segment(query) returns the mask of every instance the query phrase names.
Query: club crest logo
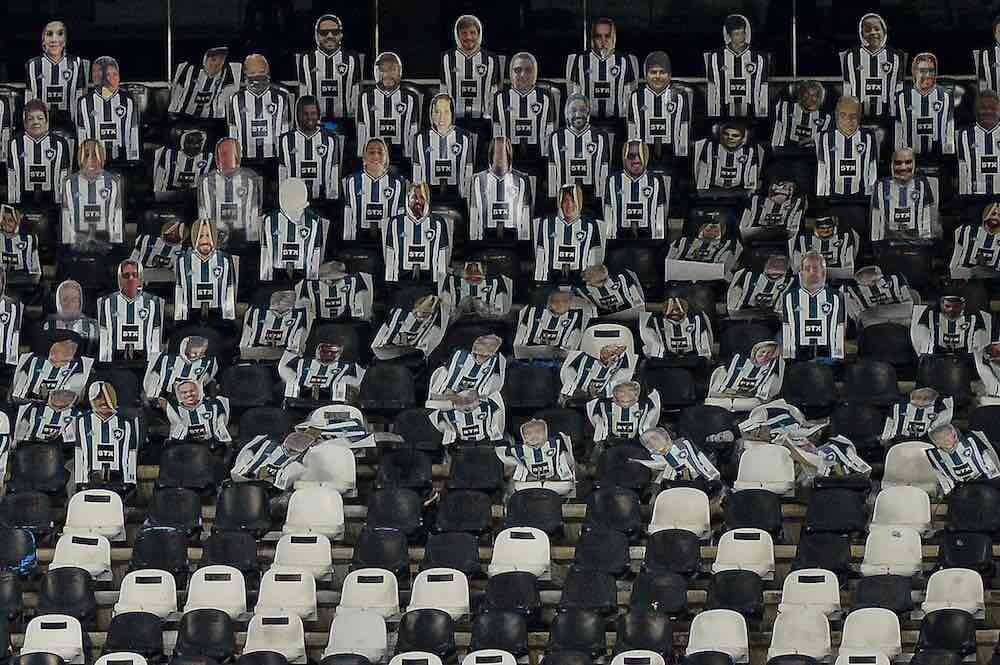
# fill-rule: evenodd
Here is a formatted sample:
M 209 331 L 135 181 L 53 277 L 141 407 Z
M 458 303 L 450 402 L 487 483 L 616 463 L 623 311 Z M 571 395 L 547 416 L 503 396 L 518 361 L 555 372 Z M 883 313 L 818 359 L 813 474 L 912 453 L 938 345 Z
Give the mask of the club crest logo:
M 395 106 L 396 111 L 401 114 L 405 112 L 406 110 L 406 106 L 404 103 L 400 103 Z
M 675 112 L 676 108 L 676 102 L 669 102 L 667 105 L 667 111 L 671 113 Z
M 883 72 L 887 73 L 891 72 L 892 68 L 892 64 L 889 62 L 884 62 L 881 67 Z
M 300 236 L 306 239 L 309 235 L 309 229 L 307 228 L 301 228 L 299 231 Z
M 62 76 L 63 80 L 68 81 L 72 78 L 72 72 L 68 70 L 62 72 Z
M 476 70 L 477 74 L 481 76 L 486 74 L 487 70 L 487 66 L 483 64 L 481 64 L 477 66 Z
M 125 107 L 121 107 L 116 108 L 115 112 L 118 117 L 121 118 L 125 116 L 126 112 L 126 111 Z
M 455 145 L 452 145 L 450 151 L 451 149 L 452 154 L 457 155 L 461 152 L 462 147 L 458 144 L 454 144 Z
M 644 197 L 648 197 L 652 196 L 653 192 L 653 188 L 648 186 L 642 190 L 642 192 Z
M 833 309 L 833 305 L 832 304 L 827 302 L 822 304 L 821 309 L 824 314 L 829 314 L 831 313 Z
M 594 143 L 589 143 L 586 148 L 587 152 L 592 154 L 596 152 L 598 146 Z
M 540 113 L 542 109 L 542 105 L 541 104 L 536 102 L 531 105 L 531 109 L 533 113 Z
M 866 146 L 862 143 L 857 146 L 856 150 L 859 154 L 863 154 L 866 150 Z
M 345 64 L 338 64 L 337 69 L 338 73 L 343 75 L 344 74 L 348 71 L 348 66 Z
M 138 314 L 139 314 L 140 319 L 145 319 L 148 317 L 149 313 L 148 309 L 144 308 L 139 310 Z
M 753 63 L 748 63 L 745 65 L 745 69 L 746 73 L 751 75 L 755 73 L 756 71 L 756 65 Z
M 221 277 L 223 271 L 221 267 L 219 266 L 218 266 L 213 269 L 213 275 L 216 277 Z
M 274 114 L 275 113 L 277 109 L 277 105 L 273 103 L 272 103 L 267 106 L 267 109 L 270 114 Z
M 55 156 L 55 151 L 51 149 L 47 150 L 46 150 L 45 154 L 47 159 L 53 159 Z M 24 156 L 22 153 L 21 157 L 23 158 Z
M 619 66 L 613 66 L 610 71 L 611 75 L 615 77 L 619 76 L 621 72 L 621 70 Z
M 316 146 L 316 150 L 318 155 L 322 156 L 325 156 L 327 152 L 327 147 L 323 145 L 318 145 L 320 146 Z

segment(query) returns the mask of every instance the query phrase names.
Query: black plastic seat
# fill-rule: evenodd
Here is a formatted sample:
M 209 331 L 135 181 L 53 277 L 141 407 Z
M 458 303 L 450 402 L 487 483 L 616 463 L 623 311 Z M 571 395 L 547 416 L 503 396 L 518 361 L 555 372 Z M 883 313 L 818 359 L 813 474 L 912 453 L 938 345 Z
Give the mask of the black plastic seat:
M 272 651 L 255 651 L 257 652 L 246 653 L 242 654 L 236 661 L 236 665 L 288 665 L 288 660 L 283 654 Z
M 564 500 L 560 495 L 551 490 L 543 488 L 528 488 L 516 492 L 510 496 L 507 502 L 504 528 L 515 527 L 534 527 L 543 531 L 551 538 L 560 537 L 564 530 L 562 507 Z
M 961 483 L 955 486 L 948 497 L 948 510 L 947 529 L 951 531 L 968 531 L 990 533 L 1000 532 L 1000 490 L 989 483 Z
M 467 489 L 490 493 L 503 488 L 503 465 L 492 446 L 473 447 L 464 445 L 452 453 L 447 486 L 449 490 Z
M 605 655 L 607 651 L 605 631 L 606 621 L 604 617 L 596 612 L 578 609 L 566 609 L 556 613 L 552 620 L 549 631 L 549 638 L 546 649 L 547 653 L 565 650 L 587 653 L 596 658 Z
M 563 582 L 560 600 L 559 609 L 567 609 L 571 608 L 592 610 L 607 616 L 614 614 L 617 608 L 617 589 L 614 577 L 603 572 L 572 566 Z
M 38 491 L 50 496 L 65 495 L 67 484 L 69 480 L 69 473 L 65 466 L 61 445 L 53 443 L 29 443 L 19 445 L 10 455 L 9 465 L 11 477 L 6 486 L 8 492 L 13 493 Z
M 30 530 L 21 528 L 0 527 L 0 570 L 9 570 L 20 576 L 25 577 L 34 573 L 37 567 L 37 552 L 36 539 Z
M 990 534 L 973 532 L 944 532 L 939 536 L 940 540 L 938 563 L 939 568 L 965 568 L 973 570 L 988 578 L 993 576 L 995 569 L 992 552 L 992 538 Z
M 796 549 L 796 555 L 792 565 L 792 570 L 819 568 L 829 570 L 838 576 L 847 575 L 850 571 L 851 549 L 850 537 L 846 534 L 830 533 L 802 533 Z
M 645 521 L 642 516 L 640 499 L 636 493 L 629 489 L 618 487 L 601 487 L 590 494 L 587 499 L 587 507 L 584 525 L 584 529 L 595 527 L 600 527 L 620 531 L 630 538 L 634 538 L 641 529 Z
M 235 652 L 235 634 L 232 620 L 225 612 L 215 609 L 196 609 L 183 614 L 179 623 L 174 653 L 183 656 L 204 656 L 223 663 L 232 659 Z
M 912 581 L 909 577 L 894 575 L 878 575 L 861 578 L 856 584 L 852 609 L 858 609 L 872 607 L 881 607 L 900 614 L 913 610 L 913 602 L 911 597 L 912 587 Z
M 542 606 L 536 577 L 530 573 L 521 571 L 513 571 L 494 575 L 488 580 L 484 603 L 484 609 L 488 612 L 499 610 L 513 612 L 523 616 L 530 625 L 536 624 L 540 620 Z
M 184 531 L 171 527 L 143 527 L 136 536 L 129 565 L 129 570 L 157 569 L 166 571 L 176 575 L 186 574 L 190 568 L 190 564 L 188 556 L 188 535 Z
M 646 650 L 655 652 L 663 656 L 667 662 L 673 662 L 673 627 L 668 617 L 662 613 L 632 609 L 627 613 L 618 616 L 616 624 L 616 640 L 613 653 L 617 654 L 631 650 Z
M 251 365 L 235 365 L 224 370 L 220 377 L 220 392 L 229 398 L 231 407 L 238 412 L 256 407 L 266 406 L 274 402 L 274 383 L 271 370 L 265 366 Z
M 689 531 L 680 529 L 666 529 L 652 534 L 648 537 L 643 565 L 644 569 L 654 573 L 675 573 L 689 578 L 701 571 L 701 556 L 700 543 L 697 535 Z
M 956 408 L 968 404 L 972 397 L 971 386 L 973 375 L 968 363 L 961 357 L 945 356 L 947 357 L 925 357 L 920 360 L 918 374 L 917 385 L 932 387 L 942 395 L 953 397 Z
M 678 423 L 678 428 L 681 434 L 697 447 L 707 453 L 713 451 L 727 450 L 732 448 L 732 443 L 718 443 L 705 441 L 709 437 L 726 431 L 737 432 L 737 417 L 730 411 L 721 407 L 701 404 L 689 407 L 681 411 Z
M 419 538 L 423 533 L 423 499 L 414 491 L 403 488 L 391 488 L 376 491 L 372 494 L 368 503 L 366 524 L 371 528 L 386 528 L 397 529 L 406 535 L 411 541 Z
M 398 652 L 413 651 L 421 651 L 435 654 L 447 663 L 453 658 L 456 651 L 454 621 L 448 613 L 443 610 L 426 608 L 408 611 L 403 614 L 398 627 L 396 647 Z
M 956 652 L 940 649 L 924 649 L 915 653 L 909 662 L 912 665 L 960 665 L 963 661 L 962 656 Z M 998 658 L 995 652 L 991 660 L 991 665 L 996 665 Z
M 96 618 L 96 609 L 95 584 L 89 572 L 81 568 L 73 567 L 62 567 L 47 572 L 42 578 L 39 589 L 37 614 L 64 614 L 77 618 L 83 626 L 92 626 Z
M 246 578 L 253 579 L 260 574 L 260 566 L 257 556 L 257 542 L 253 535 L 246 532 L 213 530 L 212 534 L 203 542 L 201 565 L 228 565 L 241 571 Z
M 789 402 L 800 408 L 809 417 L 820 417 L 828 414 L 835 400 L 836 394 L 833 372 L 830 367 L 816 362 L 799 362 L 786 365 L 781 394 Z
M 768 326 L 756 323 L 731 322 L 722 332 L 719 338 L 720 342 L 720 360 L 727 361 L 737 354 L 746 357 L 756 343 L 774 339 L 774 333 Z
M 694 404 L 705 395 L 700 395 L 691 372 L 685 368 L 667 367 L 644 367 L 641 372 L 641 382 L 645 391 L 658 390 L 660 398 L 662 409 L 673 410 L 682 409 Z
M 367 369 L 359 391 L 359 407 L 366 412 L 395 414 L 398 410 L 411 408 L 416 405 L 416 398 L 413 374 L 409 368 L 401 364 L 377 364 Z
M 324 323 L 314 326 L 310 333 L 306 349 L 306 354 L 314 354 L 317 345 L 321 343 L 337 343 L 342 346 L 341 359 L 345 362 L 357 362 L 361 359 L 361 355 L 370 345 L 371 340 L 367 339 L 363 342 L 358 332 L 359 326 L 348 323 Z
M 507 407 L 513 412 L 532 412 L 556 406 L 559 392 L 559 383 L 554 372 L 551 368 L 517 364 L 510 364 L 507 369 L 505 384 L 502 390 L 503 398 Z
M 751 571 L 743 570 L 728 570 L 715 573 L 712 577 L 707 596 L 705 609 L 729 609 L 740 613 L 749 618 L 760 619 L 763 615 L 764 606 L 763 595 L 763 582 L 759 575 Z
M 977 645 L 975 619 L 971 614 L 963 610 L 949 608 L 932 611 L 925 615 L 921 623 L 917 646 L 917 650 L 928 649 L 941 649 L 955 652 L 963 656 L 975 653 Z
M 57 654 L 45 652 L 33 652 L 35 653 L 22 654 L 13 658 L 8 661 L 11 665 L 66 665 L 65 661 Z
M 406 443 L 406 448 L 419 451 L 427 455 L 433 463 L 441 463 L 443 456 L 443 435 L 433 424 L 429 417 L 431 409 L 421 408 L 404 409 L 396 414 L 393 420 L 393 431 L 403 437 Z
M 605 527 L 595 526 L 583 530 L 575 548 L 574 565 L 580 569 L 606 573 L 619 578 L 623 576 L 628 572 L 630 564 L 629 542 L 627 536 L 623 532 Z
M 365 656 L 358 654 L 353 654 L 343 653 L 341 654 L 332 654 L 324 658 L 320 661 L 320 665 L 373 665 Z
M 472 623 L 471 632 L 470 651 L 485 649 L 498 649 L 506 651 L 518 658 L 528 655 L 528 626 L 524 615 L 517 612 L 492 609 L 478 614 Z
M 218 477 L 216 460 L 207 444 L 183 443 L 166 446 L 160 457 L 156 487 L 169 489 L 180 488 L 202 493 L 214 489 Z
M 127 369 L 111 368 L 104 368 L 96 372 L 95 379 L 110 383 L 115 389 L 120 407 L 129 408 L 139 406 L 141 398 L 141 385 L 137 374 Z
M 643 446 L 631 443 L 626 443 L 607 448 L 602 452 L 597 465 L 597 483 L 599 487 L 622 487 L 639 493 L 650 485 L 652 478 L 652 473 L 649 468 L 632 460 L 649 460 L 649 453 Z
M 52 532 L 54 525 L 51 497 L 40 492 L 27 491 L 15 494 L 8 494 L 0 500 L 0 524 L 6 527 L 19 527 L 27 529 L 37 536 L 44 536 Z
M 819 661 L 812 657 L 802 654 L 783 654 L 785 655 L 775 656 L 767 661 L 767 665 L 819 665 Z
M 479 535 L 490 531 L 492 522 L 492 500 L 490 496 L 482 492 L 471 490 L 453 490 L 447 492 L 439 505 L 433 529 L 438 532 L 450 532 L 461 531 Z
M 586 420 L 583 414 L 573 408 L 556 408 L 541 409 L 532 415 L 536 419 L 544 420 L 548 425 L 550 433 L 563 433 L 569 436 L 575 451 L 582 451 L 586 442 Z
M 14 571 L 9 570 L 0 570 L 0 617 L 5 617 L 9 622 L 20 621 L 22 616 L 23 609 L 22 588 L 22 583 L 20 578 Z
M 827 489 L 815 489 L 810 497 L 806 515 L 805 529 L 810 532 L 829 532 L 851 534 L 861 533 L 866 529 L 867 523 L 864 494 L 850 489 L 829 488 Z
M 867 359 L 873 359 L 889 363 L 898 370 L 914 367 L 916 358 L 910 337 L 909 327 L 894 323 L 880 323 L 863 328 L 859 333 L 858 340 L 858 352 L 860 357 Z
M 643 568 L 637 576 L 633 583 L 628 605 L 633 611 L 654 612 L 662 613 L 672 618 L 682 617 L 688 615 L 688 600 L 687 596 L 688 580 L 684 576 L 674 573 L 664 572 L 658 573 Z
M 164 649 L 163 644 L 163 631 L 161 619 L 157 615 L 145 612 L 128 612 L 114 616 L 109 627 L 103 652 L 107 654 L 122 651 L 136 653 L 143 656 L 150 662 L 160 662 L 163 658 Z
M 190 536 L 200 530 L 202 525 L 202 513 L 201 496 L 193 490 L 180 488 L 159 488 L 154 491 L 147 514 L 147 523 L 151 526 L 158 526 L 171 527 L 179 530 Z
M 267 435 L 275 439 L 281 440 L 294 429 L 295 422 L 292 413 L 285 409 L 274 407 L 261 406 L 248 409 L 241 416 L 239 422 L 239 430 L 240 438 L 244 441 L 248 441 L 259 435 Z
M 408 545 L 406 535 L 397 529 L 366 527 L 359 535 L 353 551 L 352 564 L 352 569 L 369 568 L 381 568 L 393 572 L 401 583 L 407 584 L 410 578 Z
M 482 571 L 479 553 L 479 543 L 477 537 L 469 533 L 441 533 L 430 535 L 426 541 L 424 557 L 421 563 L 421 570 L 438 567 L 451 568 L 463 572 L 467 577 L 471 578 L 479 575 Z
M 413 448 L 408 447 L 388 451 L 381 455 L 376 472 L 375 486 L 378 490 L 390 488 L 405 488 L 416 492 L 424 498 L 429 497 L 432 489 L 433 479 L 433 471 L 431 459 L 427 454 Z
M 844 394 L 850 396 L 851 401 L 861 404 L 888 407 L 898 401 L 900 397 L 897 382 L 897 376 L 895 368 L 889 363 L 877 360 L 864 359 L 846 366 L 844 373 Z
M 594 665 L 594 659 L 592 655 L 586 652 L 566 649 L 559 649 L 561 650 L 547 652 L 544 657 L 546 665 Z
M 684 665 L 734 665 L 734 660 L 730 654 L 718 651 L 705 651 L 685 656 L 683 660 Z
M 831 414 L 830 421 L 831 436 L 842 435 L 854 443 L 860 455 L 866 459 L 872 455 L 884 458 L 885 451 L 881 438 L 885 423 L 885 416 L 879 409 L 874 406 L 851 402 L 847 402 L 836 407 Z
M 1000 405 L 993 405 L 989 406 L 981 406 L 972 411 L 969 416 L 969 425 L 968 429 L 971 431 L 982 431 L 986 436 L 989 441 L 1000 441 Z
M 756 528 L 767 532 L 776 538 L 781 533 L 783 522 L 780 496 L 772 492 L 760 489 L 748 489 L 732 493 L 726 497 L 724 504 L 725 525 L 727 530 L 743 528 Z
M 260 537 L 269 530 L 271 523 L 269 511 L 269 484 L 262 482 L 228 482 L 220 488 L 216 502 L 214 529 L 225 530 L 246 531 Z

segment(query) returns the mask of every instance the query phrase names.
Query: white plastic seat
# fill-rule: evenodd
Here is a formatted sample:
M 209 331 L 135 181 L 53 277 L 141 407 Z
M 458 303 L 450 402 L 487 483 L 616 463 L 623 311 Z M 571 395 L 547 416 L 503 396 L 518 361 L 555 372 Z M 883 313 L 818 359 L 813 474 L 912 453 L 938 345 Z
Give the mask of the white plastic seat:
M 283 534 L 322 534 L 332 541 L 343 540 L 345 528 L 344 504 L 341 495 L 332 487 L 320 485 L 295 488 L 289 500 L 287 514 L 283 530 Z
M 625 325 L 610 323 L 601 323 L 588 326 L 581 337 L 580 350 L 589 355 L 596 357 L 600 355 L 601 348 L 610 344 L 626 346 L 626 353 L 632 362 L 631 366 L 635 367 L 636 353 L 633 333 Z
M 896 614 L 885 608 L 862 608 L 849 613 L 844 622 L 839 652 L 840 656 L 882 654 L 891 661 L 902 653 L 901 639 L 899 619 Z
M 923 535 L 929 535 L 931 531 L 931 512 L 930 497 L 922 488 L 914 486 L 896 486 L 883 489 L 876 496 L 871 524 L 872 528 L 884 528 L 907 527 L 915 529 Z
M 940 492 L 937 477 L 926 456 L 924 451 L 932 447 L 929 443 L 916 441 L 898 443 L 891 447 L 887 452 L 881 485 L 882 489 L 899 486 L 912 486 L 922 488 L 931 496 L 935 496 Z
M 390 661 L 388 665 L 442 665 L 442 661 L 437 655 L 426 652 L 412 651 L 395 655 Z
M 165 620 L 170 614 L 177 612 L 177 595 L 175 578 L 167 571 L 152 569 L 129 572 L 122 581 L 118 601 L 113 608 L 113 616 L 122 613 L 139 611 L 154 614 Z
M 103 655 L 95 661 L 94 665 L 147 665 L 147 659 L 142 655 L 130 652 L 124 652 L 118 651 L 109 654 Z
M 756 573 L 761 577 L 767 579 L 773 578 L 774 568 L 774 555 L 773 540 L 770 534 L 760 529 L 748 528 L 730 530 L 723 534 L 718 544 L 716 558 L 712 566 L 712 574 L 728 570 L 748 570 Z
M 309 534 L 287 533 L 281 537 L 277 543 L 273 563 L 270 569 L 280 572 L 306 571 L 318 580 L 329 579 L 333 571 L 332 554 L 330 541 L 325 535 L 313 533 Z
M 822 569 L 800 569 L 792 572 L 785 578 L 778 610 L 780 613 L 807 610 L 817 611 L 828 617 L 839 614 L 841 610 L 839 581 L 835 574 L 828 570 Z
M 449 613 L 456 621 L 470 613 L 470 598 L 468 581 L 465 574 L 458 570 L 447 568 L 432 568 L 420 572 L 413 582 L 410 603 L 407 607 L 407 611 L 426 608 L 439 609 Z
M 351 449 L 334 442 L 325 442 L 313 446 L 309 449 L 308 462 L 302 476 L 294 482 L 295 490 L 318 486 L 326 487 L 334 490 L 342 496 L 357 496 L 356 459 Z
M 710 501 L 704 491 L 695 488 L 677 487 L 661 491 L 657 496 L 648 530 L 649 534 L 668 529 L 682 529 L 694 533 L 701 539 L 707 539 L 711 533 Z
M 65 567 L 76 567 L 84 569 L 96 580 L 103 581 L 110 580 L 112 576 L 111 565 L 111 546 L 109 541 L 106 537 L 99 535 L 84 536 L 72 535 L 62 535 L 57 541 L 52 560 L 49 570 Z
M 125 541 L 125 519 L 123 502 L 118 494 L 109 490 L 89 489 L 74 494 L 68 502 L 66 522 L 63 534 L 85 536 L 100 535 L 112 541 Z
M 191 577 L 188 588 L 187 602 L 184 607 L 184 613 L 197 609 L 209 608 L 222 610 L 234 619 L 247 612 L 246 587 L 243 575 L 237 568 L 224 565 L 212 565 L 198 569 Z
M 538 577 L 548 576 L 551 568 L 549 540 L 547 534 L 539 529 L 531 527 L 513 527 L 502 530 L 495 539 L 490 563 L 488 567 L 488 575 L 492 576 L 500 573 L 516 571 L 528 572 Z
M 749 660 L 748 632 L 745 618 L 737 612 L 726 609 L 714 609 L 700 612 L 692 619 L 686 656 L 705 651 L 721 651 L 730 655 L 736 662 L 745 663 Z
M 67 664 L 78 665 L 85 663 L 85 657 L 83 645 L 83 634 L 80 622 L 75 617 L 59 614 L 49 614 L 33 618 L 28 624 L 25 631 L 21 655 L 42 652 L 58 654 Z
M 283 572 L 268 569 L 261 578 L 258 600 L 254 610 L 254 614 L 294 614 L 304 620 L 314 620 L 317 615 L 316 583 L 312 575 L 306 571 Z
M 829 622 L 823 614 L 815 610 L 799 609 L 792 612 L 778 614 L 773 625 L 771 643 L 767 655 L 768 660 L 777 656 L 792 654 L 810 656 L 818 660 L 828 658 L 831 653 L 831 642 Z
M 645 650 L 628 650 L 615 655 L 611 662 L 611 665 L 665 665 L 665 660 L 662 655 L 653 651 Z
M 900 527 L 896 528 L 879 528 L 870 532 L 866 540 L 864 557 L 860 569 L 863 576 L 890 574 L 911 577 L 921 572 L 922 554 L 922 545 L 919 533 L 913 528 Z
M 248 625 L 244 650 L 244 654 L 260 651 L 273 651 L 281 654 L 291 663 L 299 664 L 307 662 L 305 644 L 305 633 L 302 621 L 296 614 L 254 614 Z
M 334 617 L 330 627 L 328 644 L 323 654 L 323 659 L 332 654 L 344 653 L 361 654 L 372 663 L 379 663 L 383 661 L 388 651 L 388 640 L 385 619 L 378 613 L 367 611 L 338 612 Z
M 506 651 L 497 649 L 481 649 L 467 654 L 462 661 L 461 665 L 516 665 L 518 660 L 510 653 Z
M 835 665 L 891 665 L 890 659 L 882 653 L 855 654 L 851 655 L 840 652 L 834 664 Z
M 388 570 L 376 568 L 366 568 L 350 572 L 343 581 L 340 603 L 337 608 L 337 613 L 352 611 L 368 611 L 376 613 L 384 618 L 389 618 L 400 614 L 398 590 L 398 583 L 395 576 Z
M 932 574 L 927 583 L 926 596 L 921 608 L 925 613 L 947 608 L 964 610 L 978 618 L 985 618 L 985 597 L 982 577 L 976 571 L 960 568 L 940 569 Z
M 746 449 L 740 457 L 737 478 L 732 486 L 735 491 L 750 489 L 761 489 L 782 495 L 793 495 L 795 487 L 795 470 L 790 451 L 780 445 L 763 445 Z

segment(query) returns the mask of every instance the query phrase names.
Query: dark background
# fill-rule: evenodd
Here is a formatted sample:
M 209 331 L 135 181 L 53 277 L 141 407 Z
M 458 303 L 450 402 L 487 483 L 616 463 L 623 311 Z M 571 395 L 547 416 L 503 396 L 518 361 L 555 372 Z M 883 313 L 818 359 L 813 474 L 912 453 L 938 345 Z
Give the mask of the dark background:
M 542 76 L 562 78 L 566 54 L 582 49 L 589 20 L 608 15 L 618 22 L 619 50 L 636 54 L 641 61 L 650 50 L 661 49 L 671 54 L 676 77 L 703 77 L 702 51 L 721 45 L 721 20 L 733 11 L 747 15 L 753 24 L 753 44 L 774 54 L 774 75 L 789 76 L 792 72 L 791 44 L 792 0 L 505 0 L 501 1 L 440 0 L 171 0 L 174 62 L 199 59 L 205 47 L 226 43 L 238 59 L 255 49 L 269 55 L 276 78 L 293 79 L 293 53 L 311 47 L 314 18 L 325 11 L 337 14 L 346 22 L 346 47 L 373 54 L 377 37 L 381 50 L 394 50 L 403 58 L 405 78 L 437 78 L 440 52 L 453 45 L 452 26 L 457 15 L 473 12 L 484 21 L 488 49 L 507 54 L 529 49 L 540 60 Z M 971 48 L 991 43 L 991 22 L 1000 10 L 1000 0 L 903 0 L 880 2 L 852 0 L 797 0 L 799 75 L 838 76 L 837 51 L 857 44 L 857 21 L 865 11 L 880 11 L 889 23 L 890 43 L 912 55 L 924 49 L 937 52 L 942 75 L 971 74 Z M 61 17 L 69 27 L 69 51 L 90 58 L 110 54 L 121 61 L 123 79 L 135 81 L 166 80 L 168 0 L 8 0 L 0 3 L 0 23 L 3 27 L 0 81 L 22 81 L 24 61 L 40 52 L 40 32 L 46 21 Z

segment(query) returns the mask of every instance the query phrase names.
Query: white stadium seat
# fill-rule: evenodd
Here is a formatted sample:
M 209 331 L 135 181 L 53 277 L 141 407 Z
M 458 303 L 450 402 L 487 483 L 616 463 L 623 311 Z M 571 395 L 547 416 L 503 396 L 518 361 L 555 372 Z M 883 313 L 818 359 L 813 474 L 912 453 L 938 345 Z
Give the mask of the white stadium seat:
M 964 610 L 978 618 L 985 618 L 985 596 L 982 576 L 973 570 L 958 568 L 951 568 L 939 570 L 933 573 L 927 582 L 926 596 L 921 608 L 924 613 L 947 608 Z
M 411 651 L 395 655 L 390 661 L 388 665 L 442 665 L 441 659 L 436 655 L 431 653 L 415 651 Z
M 125 540 L 125 519 L 124 508 L 120 495 L 109 490 L 90 489 L 75 493 L 68 502 L 66 521 L 63 533 L 70 535 L 101 535 L 115 542 Z
M 246 586 L 242 572 L 235 568 L 224 565 L 212 565 L 198 569 L 191 577 L 188 587 L 187 601 L 184 607 L 184 613 L 197 609 L 212 608 L 226 612 L 231 618 L 236 619 L 247 612 Z
M 81 624 L 76 618 L 67 615 L 55 614 L 49 614 L 33 618 L 28 624 L 25 631 L 21 655 L 42 652 L 54 653 L 62 658 L 65 663 L 73 665 L 82 665 L 85 661 L 85 657 Z
M 295 489 L 289 500 L 287 514 L 283 530 L 283 534 L 322 534 L 332 541 L 343 540 L 345 525 L 344 505 L 341 495 L 331 487 L 315 485 Z
M 323 658 L 333 654 L 344 653 L 361 654 L 372 663 L 379 663 L 383 661 L 388 652 L 388 640 L 385 619 L 378 613 L 367 611 L 358 611 L 342 612 L 338 611 L 333 619 L 329 633 L 329 640 Z
M 729 654 L 736 662 L 745 663 L 749 661 L 749 648 L 747 627 L 745 618 L 735 611 L 724 609 L 716 609 L 699 612 L 692 621 L 686 655 L 707 651 L 719 651 Z
M 859 654 L 850 655 L 840 652 L 834 664 L 835 665 L 891 665 L 891 661 L 886 655 L 881 653 Z
M 649 534 L 668 529 L 680 529 L 690 531 L 702 539 L 708 539 L 711 534 L 710 502 L 704 491 L 695 488 L 677 487 L 661 491 L 657 496 L 648 530 Z
M 302 621 L 296 614 L 254 614 L 248 625 L 244 650 L 244 654 L 260 651 L 270 651 L 280 653 L 292 664 L 302 664 L 307 662 L 305 643 L 305 633 Z
M 439 609 L 449 613 L 456 621 L 470 613 L 470 598 L 468 581 L 465 574 L 457 570 L 446 568 L 430 568 L 419 573 L 413 582 L 410 603 L 407 607 L 407 611 L 426 608 Z
M 304 571 L 310 573 L 317 580 L 328 580 L 332 574 L 333 569 L 331 544 L 328 538 L 321 534 L 308 534 L 286 533 L 279 540 L 276 546 L 274 560 L 271 569 L 280 572 Z
M 939 492 L 939 485 L 936 474 L 930 464 L 924 451 L 933 446 L 927 443 L 916 441 L 894 444 L 887 452 L 881 485 L 882 489 L 898 486 L 912 486 L 924 489 L 930 496 L 936 496 Z
M 497 649 L 481 649 L 467 654 L 462 661 L 461 665 L 516 665 L 518 660 L 509 652 Z
M 911 577 L 921 572 L 922 556 L 922 545 L 919 533 L 913 528 L 900 527 L 896 528 L 879 528 L 870 532 L 866 540 L 864 557 L 861 564 L 861 572 L 863 576 L 868 576 L 888 574 Z
M 154 614 L 164 619 L 177 611 L 177 596 L 175 579 L 169 572 L 155 569 L 145 569 L 128 573 L 122 581 L 118 601 L 113 608 L 113 615 L 131 612 L 144 612 Z
M 341 495 L 351 497 L 357 495 L 356 461 L 354 453 L 351 449 L 334 442 L 325 442 L 310 447 L 308 467 L 301 478 L 297 479 L 293 485 L 296 490 L 311 487 L 321 486 L 333 489 Z
M 785 496 L 794 495 L 795 485 L 795 470 L 790 451 L 780 445 L 763 445 L 746 449 L 740 457 L 737 477 L 733 485 L 735 491 L 750 489 L 761 489 Z
M 70 535 L 62 535 L 57 541 L 51 564 L 49 570 L 65 567 L 76 567 L 84 569 L 97 581 L 106 581 L 111 580 L 111 545 L 106 537 L 99 535 L 84 536 Z
M 366 568 L 350 572 L 343 581 L 340 603 L 337 608 L 338 613 L 349 611 L 373 611 L 386 619 L 400 614 L 398 590 L 398 583 L 395 576 L 390 571 L 376 568 Z
M 907 527 L 915 529 L 923 535 L 930 535 L 931 529 L 931 512 L 930 497 L 922 488 L 914 486 L 898 486 L 882 489 L 876 496 L 871 524 L 872 528 L 886 528 Z
M 731 530 L 723 534 L 718 544 L 716 559 L 712 566 L 712 574 L 728 570 L 748 570 L 756 573 L 761 577 L 767 579 L 773 578 L 774 568 L 774 557 L 773 540 L 770 534 L 760 529 L 743 528 Z
M 488 569 L 489 577 L 503 572 L 521 571 L 528 572 L 538 577 L 548 576 L 551 568 L 549 540 L 547 534 L 539 529 L 531 527 L 516 527 L 505 529 L 498 534 L 494 542 L 492 556 Z
M 828 570 L 822 569 L 799 569 L 788 574 L 784 580 L 780 603 L 777 610 L 782 613 L 796 611 L 804 609 L 817 611 L 828 617 L 839 614 L 841 610 L 839 581 L 835 574 Z
M 626 353 L 632 362 L 631 366 L 636 367 L 636 353 L 634 339 L 632 332 L 625 325 L 610 323 L 591 324 L 584 332 L 581 339 L 580 351 L 597 358 L 600 354 L 601 348 L 609 344 L 622 345 L 626 347 Z
M 886 608 L 863 608 L 851 612 L 845 619 L 839 652 L 841 656 L 882 654 L 891 660 L 895 659 L 902 651 L 899 619 L 896 614 Z
M 303 571 L 281 572 L 268 569 L 261 578 L 257 604 L 254 609 L 254 614 L 294 614 L 304 620 L 315 620 L 317 613 L 316 582 L 311 574 Z
M 796 609 L 796 611 L 778 614 L 773 625 L 771 643 L 767 653 L 768 660 L 777 656 L 792 654 L 797 655 L 806 655 L 819 660 L 827 659 L 831 653 L 831 639 L 828 619 L 821 613 L 814 610 Z
M 94 665 L 147 665 L 147 659 L 138 653 L 116 651 L 118 652 L 107 654 L 102 656 L 95 661 Z
M 645 650 L 628 650 L 615 655 L 611 662 L 611 665 L 666 665 L 666 661 L 662 655 L 653 651 Z

